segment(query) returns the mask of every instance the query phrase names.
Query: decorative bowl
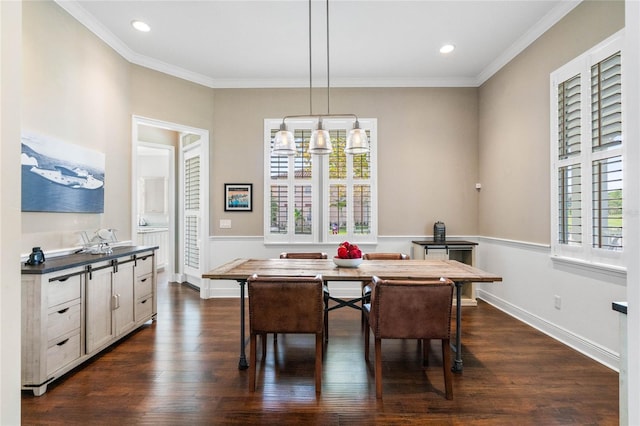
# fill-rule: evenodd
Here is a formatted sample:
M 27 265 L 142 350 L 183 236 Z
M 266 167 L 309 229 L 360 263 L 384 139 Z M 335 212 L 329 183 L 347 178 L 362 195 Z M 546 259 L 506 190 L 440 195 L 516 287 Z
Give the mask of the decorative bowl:
M 362 258 L 344 259 L 337 257 L 333 257 L 333 262 L 339 267 L 344 267 L 353 268 L 357 267 L 361 264 L 363 260 Z

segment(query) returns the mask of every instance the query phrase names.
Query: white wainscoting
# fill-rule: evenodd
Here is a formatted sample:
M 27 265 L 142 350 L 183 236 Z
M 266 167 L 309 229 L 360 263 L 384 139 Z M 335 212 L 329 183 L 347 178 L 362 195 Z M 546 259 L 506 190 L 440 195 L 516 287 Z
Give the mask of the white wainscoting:
M 478 267 L 502 276 L 503 283 L 477 284 L 476 288 L 477 296 L 498 308 L 614 370 L 619 371 L 620 354 L 619 321 L 618 314 L 611 309 L 612 301 L 626 300 L 626 274 L 623 272 L 552 260 L 549 247 L 535 244 L 481 237 L 477 259 Z M 556 296 L 561 298 L 560 310 L 555 307 Z

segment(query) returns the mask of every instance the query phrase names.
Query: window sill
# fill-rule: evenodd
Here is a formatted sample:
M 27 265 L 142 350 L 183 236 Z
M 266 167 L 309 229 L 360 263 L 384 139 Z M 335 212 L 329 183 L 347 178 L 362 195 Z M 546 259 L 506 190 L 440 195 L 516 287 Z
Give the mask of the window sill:
M 626 267 L 584 261 L 584 260 L 574 258 L 559 256 L 551 256 L 551 259 L 554 263 L 566 265 L 579 268 L 587 271 L 599 273 L 604 273 L 617 276 L 622 279 L 626 279 L 627 273 Z

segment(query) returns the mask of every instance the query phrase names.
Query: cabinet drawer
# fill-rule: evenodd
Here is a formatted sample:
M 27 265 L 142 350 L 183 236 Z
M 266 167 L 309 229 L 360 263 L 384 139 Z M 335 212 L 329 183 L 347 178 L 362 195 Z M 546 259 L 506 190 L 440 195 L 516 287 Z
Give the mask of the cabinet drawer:
M 48 342 L 51 342 L 57 339 L 61 336 L 81 328 L 81 306 L 78 299 L 76 301 L 62 305 L 61 305 L 48 313 L 47 328 Z
M 76 360 L 81 356 L 80 349 L 80 335 L 79 331 L 74 334 L 70 334 L 66 336 L 60 341 L 50 346 L 47 351 L 47 375 L 51 374 L 63 367 Z
M 71 276 L 67 276 L 62 278 L 53 278 L 49 281 L 47 293 L 48 293 L 48 307 L 50 308 L 69 301 L 80 298 L 81 286 L 81 279 L 82 275 L 75 275 Z
M 153 277 L 151 273 L 141 277 L 136 277 L 135 291 L 135 295 L 136 299 L 146 296 L 152 293 Z
M 152 295 L 147 297 L 144 297 L 136 301 L 135 310 L 135 321 L 138 322 L 146 318 L 150 318 L 152 314 L 153 310 L 153 299 Z
M 144 254 L 137 257 L 136 262 L 136 277 L 141 277 L 151 273 L 153 268 L 154 256 L 150 253 L 148 254 Z

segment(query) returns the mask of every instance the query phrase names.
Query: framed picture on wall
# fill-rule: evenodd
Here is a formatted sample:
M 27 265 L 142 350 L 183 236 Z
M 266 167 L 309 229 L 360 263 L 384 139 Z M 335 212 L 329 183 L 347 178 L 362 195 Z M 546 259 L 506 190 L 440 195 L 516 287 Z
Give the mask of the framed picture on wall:
M 252 211 L 252 184 L 246 184 L 224 183 L 225 205 L 225 211 Z
M 100 213 L 104 213 L 105 158 L 105 154 L 78 145 L 48 137 L 25 132 L 21 136 L 21 210 L 25 212 Z

